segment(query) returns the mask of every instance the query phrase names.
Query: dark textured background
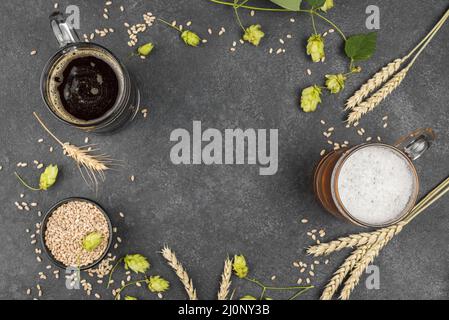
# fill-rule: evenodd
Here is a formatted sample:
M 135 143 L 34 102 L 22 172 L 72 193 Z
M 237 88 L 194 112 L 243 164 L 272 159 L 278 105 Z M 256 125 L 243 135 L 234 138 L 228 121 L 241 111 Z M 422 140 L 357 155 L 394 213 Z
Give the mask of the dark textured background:
M 267 35 L 259 48 L 240 44 L 235 54 L 229 51 L 233 41 L 239 39 L 240 33 L 230 8 L 210 4 L 205 0 L 114 1 L 109 20 L 101 19 L 104 1 L 77 1 L 81 11 L 81 33 L 89 33 L 99 27 L 115 27 L 116 33 L 95 41 L 109 48 L 121 58 L 138 81 L 143 97 L 143 103 L 151 112 L 146 120 L 141 116 L 128 128 L 112 136 L 89 135 L 90 139 L 115 158 L 124 160 L 126 165 L 121 171 L 109 173 L 97 196 L 86 187 L 73 163 L 65 158 L 32 117 L 32 111 L 38 111 L 59 137 L 81 145 L 87 135 L 57 121 L 48 113 L 41 100 L 39 89 L 39 76 L 47 59 L 57 50 L 57 44 L 50 30 L 47 17 L 53 9 L 53 1 L 0 1 L 0 104 L 1 108 L 0 199 L 2 205 L 0 239 L 0 298 L 26 299 L 25 289 L 35 286 L 48 261 L 38 264 L 26 230 L 40 220 L 34 210 L 30 213 L 18 212 L 14 205 L 23 191 L 26 202 L 39 202 L 39 209 L 45 211 L 52 203 L 69 196 L 83 196 L 96 199 L 107 209 L 124 242 L 116 251 L 118 255 L 137 252 L 147 255 L 152 263 L 152 274 L 158 273 L 170 280 L 173 288 L 164 296 L 169 299 L 185 298 L 182 287 L 157 252 L 165 244 L 170 245 L 189 271 L 201 298 L 215 298 L 224 258 L 227 254 L 244 253 L 249 262 L 252 275 L 270 284 L 271 275 L 277 276 L 274 284 L 294 284 L 301 274 L 291 265 L 294 260 L 313 261 L 305 257 L 304 248 L 312 243 L 305 233 L 313 228 L 326 228 L 327 239 L 361 230 L 335 219 L 323 211 L 315 201 L 311 188 L 312 168 L 319 159 L 320 150 L 327 147 L 320 119 L 335 127 L 338 141 L 349 140 L 352 144 L 363 142 L 354 130 L 344 129 L 342 107 L 347 97 L 384 64 L 407 53 L 436 22 L 448 7 L 448 1 L 378 1 L 336 1 L 336 7 L 328 14 L 348 34 L 365 32 L 365 7 L 370 4 L 379 5 L 381 14 L 378 51 L 370 61 L 361 64 L 365 72 L 352 78 L 341 96 L 326 97 L 316 113 L 306 114 L 298 109 L 299 89 L 323 80 L 324 74 L 344 71 L 346 67 L 341 40 L 335 32 L 327 37 L 327 58 L 325 64 L 312 64 L 303 47 L 311 29 L 308 15 L 257 13 L 254 18 L 242 9 L 242 18 L 246 24 L 261 23 Z M 447 109 L 449 30 L 447 24 L 421 57 L 399 89 L 361 122 L 368 136 L 382 136 L 388 143 L 418 127 L 432 126 L 440 137 L 432 150 L 416 163 L 424 194 L 449 174 L 448 114 Z M 395 238 L 376 261 L 381 270 L 381 290 L 366 290 L 362 282 L 353 295 L 353 299 L 447 299 L 449 295 L 449 199 L 444 198 L 428 210 Z M 201 120 L 204 128 L 279 128 L 279 172 L 274 176 L 259 176 L 257 166 L 174 166 L 170 160 L 170 132 L 177 127 L 191 130 L 192 120 Z M 199 49 L 187 48 L 172 30 L 158 23 L 140 36 L 141 42 L 154 41 L 158 47 L 149 59 L 128 58 L 130 51 L 123 22 L 137 23 L 147 11 L 171 21 L 176 19 L 181 25 L 193 20 L 192 29 L 210 41 Z M 61 176 L 56 186 L 48 192 L 36 193 L 26 192 L 12 175 L 18 162 L 28 162 L 30 167 L 34 159 L 62 166 Z M 85 299 L 84 293 L 65 290 L 64 279 L 40 281 L 46 299 Z M 329 266 L 319 266 L 313 284 L 318 286 L 303 298 L 318 298 L 324 284 L 346 254 L 332 255 Z M 235 280 L 236 296 L 259 293 L 254 286 Z M 281 36 L 286 40 L 286 55 L 268 55 L 269 47 L 278 48 Z M 19 171 L 29 179 L 37 179 L 38 171 L 28 168 Z M 141 289 L 128 292 L 142 298 L 155 297 Z M 112 296 L 104 289 L 96 285 L 94 290 L 106 298 Z M 383 129 L 381 118 L 389 114 L 389 128 Z M 227 31 L 221 38 L 216 34 L 223 25 Z M 118 6 L 123 3 L 127 11 L 120 16 Z M 329 27 L 318 21 L 319 30 L 324 31 Z M 305 226 L 299 221 L 305 217 L 311 221 Z M 214 36 L 207 34 L 208 27 L 214 28 Z M 29 56 L 32 49 L 38 50 L 37 56 Z M 118 217 L 121 210 L 126 214 L 125 220 Z M 73 2 L 60 1 L 61 8 Z M 128 178 L 133 174 L 137 177 L 133 184 Z M 50 145 L 55 147 L 55 153 L 47 152 Z M 46 139 L 42 145 L 35 142 L 42 137 Z M 294 35 L 292 41 L 285 38 L 287 33 Z M 312 70 L 312 77 L 306 74 L 307 67 Z M 296 23 L 288 22 L 291 17 L 296 17 Z M 279 299 L 289 295 L 273 295 Z

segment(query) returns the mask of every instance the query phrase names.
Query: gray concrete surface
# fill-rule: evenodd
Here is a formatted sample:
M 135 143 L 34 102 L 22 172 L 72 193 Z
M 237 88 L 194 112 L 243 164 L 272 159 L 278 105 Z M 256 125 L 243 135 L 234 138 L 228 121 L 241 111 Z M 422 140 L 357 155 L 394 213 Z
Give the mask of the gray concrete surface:
M 25 231 L 40 220 L 34 208 L 29 214 L 15 210 L 14 201 L 39 202 L 38 209 L 44 211 L 55 202 L 68 196 L 83 196 L 95 199 L 106 208 L 124 241 L 114 253 L 118 255 L 137 252 L 148 256 L 152 264 L 151 274 L 159 274 L 170 280 L 172 288 L 164 297 L 168 299 L 185 299 L 181 285 L 158 253 L 165 243 L 174 249 L 194 280 L 200 298 L 211 299 L 215 297 L 224 258 L 227 254 L 242 253 L 247 256 L 252 275 L 268 283 L 276 275 L 275 285 L 294 284 L 301 275 L 292 265 L 292 261 L 312 262 L 303 251 L 312 242 L 305 233 L 314 228 L 325 228 L 329 239 L 361 230 L 333 218 L 316 203 L 311 188 L 312 173 L 321 149 L 329 147 L 322 133 L 321 118 L 336 129 L 335 138 L 340 141 L 348 140 L 353 144 L 363 142 L 354 130 L 344 129 L 342 108 L 344 101 L 373 73 L 386 63 L 405 54 L 436 22 L 447 8 L 447 1 L 354 1 L 336 1 L 336 7 L 328 14 L 348 34 L 365 32 L 365 8 L 370 4 L 379 5 L 381 13 L 378 51 L 371 60 L 361 64 L 365 72 L 350 79 L 345 91 L 337 97 L 326 96 L 318 111 L 312 114 L 305 114 L 298 109 L 299 89 L 323 80 L 324 74 L 344 71 L 347 63 L 342 53 L 342 41 L 335 32 L 327 37 L 327 61 L 323 64 L 312 64 L 305 54 L 304 43 L 311 31 L 309 16 L 289 13 L 258 13 L 253 17 L 241 10 L 245 24 L 260 23 L 267 35 L 259 48 L 240 44 L 235 54 L 229 51 L 233 41 L 240 39 L 240 32 L 230 8 L 214 5 L 205 0 L 114 1 L 109 20 L 101 19 L 104 1 L 77 1 L 81 11 L 81 35 L 100 27 L 113 27 L 117 32 L 95 41 L 109 48 L 121 58 L 138 81 L 143 97 L 143 105 L 151 110 L 147 120 L 140 116 L 130 127 L 112 136 L 88 135 L 93 143 L 98 143 L 105 152 L 126 163 L 122 169 L 108 174 L 97 195 L 87 188 L 73 163 L 64 156 L 33 118 L 32 112 L 36 110 L 59 137 L 81 145 L 87 135 L 57 121 L 47 111 L 40 97 L 39 78 L 45 62 L 58 48 L 46 19 L 53 9 L 53 1 L 4 1 L 0 2 L 0 103 L 1 107 L 0 172 L 0 201 L 2 205 L 0 235 L 0 299 L 29 299 L 24 291 L 40 282 L 46 299 L 88 299 L 82 292 L 65 290 L 64 279 L 38 280 L 38 274 L 49 262 L 37 263 L 30 237 Z M 446 25 L 421 57 L 400 88 L 361 123 L 369 136 L 380 136 L 389 142 L 419 127 L 433 127 L 439 136 L 437 143 L 417 164 L 424 194 L 449 174 L 448 108 L 449 30 Z M 367 290 L 362 282 L 353 295 L 353 299 L 447 299 L 449 295 L 449 201 L 447 197 L 434 205 L 396 237 L 375 262 L 380 267 L 381 285 L 380 290 Z M 204 128 L 279 128 L 279 172 L 274 176 L 259 176 L 256 166 L 174 166 L 170 160 L 170 132 L 176 128 L 191 129 L 193 120 L 201 120 Z M 187 48 L 172 30 L 158 23 L 141 36 L 141 42 L 153 41 L 158 46 L 150 59 L 131 58 L 123 22 L 137 23 L 147 10 L 170 21 L 175 20 L 184 25 L 191 19 L 193 30 L 210 41 L 199 49 Z M 34 159 L 59 165 L 62 170 L 57 186 L 47 192 L 35 193 L 25 191 L 13 175 L 17 162 L 28 162 L 31 167 Z M 330 257 L 330 265 L 318 267 L 312 283 L 318 287 L 300 299 L 317 299 L 325 283 L 346 255 L 342 253 Z M 235 279 L 236 297 L 260 292 L 252 285 Z M 278 39 L 290 33 L 294 37 L 285 44 L 286 54 L 268 55 L 269 47 L 280 48 Z M 128 294 L 150 299 L 156 298 L 142 289 L 130 290 Z M 19 171 L 29 179 L 37 179 L 38 171 L 28 168 Z M 104 286 L 96 285 L 94 291 L 106 298 L 113 298 Z M 389 115 L 389 128 L 383 129 L 381 118 Z M 64 8 L 73 2 L 59 0 L 59 7 Z M 227 32 L 219 38 L 217 33 L 223 25 Z M 123 3 L 127 10 L 119 15 L 118 6 Z M 317 28 L 324 31 L 329 27 L 320 21 Z M 273 298 L 287 298 L 288 294 L 273 294 Z M 309 218 L 309 224 L 301 224 L 301 218 Z M 125 220 L 118 217 L 121 210 L 126 214 Z M 207 34 L 208 27 L 214 30 L 213 37 Z M 136 182 L 129 182 L 130 175 L 135 175 Z M 313 70 L 311 77 L 306 74 L 306 68 Z M 33 49 L 37 50 L 37 56 L 29 56 Z M 38 138 L 45 138 L 44 144 L 37 143 Z M 48 150 L 50 146 L 56 147 L 52 154 Z

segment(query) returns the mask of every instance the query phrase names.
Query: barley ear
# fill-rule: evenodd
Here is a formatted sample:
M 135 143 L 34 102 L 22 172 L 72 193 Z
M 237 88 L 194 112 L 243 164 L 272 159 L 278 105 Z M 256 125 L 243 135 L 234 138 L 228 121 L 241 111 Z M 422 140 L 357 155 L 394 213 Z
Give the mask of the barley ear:
M 96 190 L 98 185 L 98 180 L 97 175 L 101 180 L 105 180 L 105 171 L 109 170 L 114 161 L 108 156 L 104 154 L 94 154 L 93 152 L 99 150 L 91 150 L 91 147 L 87 146 L 81 147 L 76 146 L 69 143 L 63 143 L 45 124 L 34 111 L 33 114 L 39 123 L 46 132 L 62 147 L 64 154 L 74 160 L 77 165 L 84 180 L 89 187 L 95 187 Z

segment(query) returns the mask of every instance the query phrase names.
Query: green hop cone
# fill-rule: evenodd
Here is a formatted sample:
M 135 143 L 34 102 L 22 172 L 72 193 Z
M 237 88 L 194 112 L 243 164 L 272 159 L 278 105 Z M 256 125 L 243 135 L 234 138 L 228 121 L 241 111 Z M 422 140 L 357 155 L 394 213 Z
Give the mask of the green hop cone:
M 265 35 L 263 31 L 261 29 L 261 25 L 257 24 L 258 25 L 252 25 L 245 29 L 245 32 L 243 36 L 243 40 L 244 40 L 254 45 L 254 46 L 258 46 L 259 45 L 261 40 Z
M 193 47 L 197 47 L 200 43 L 201 40 L 199 36 L 195 33 L 191 31 L 187 30 L 181 33 L 181 37 L 186 44 Z
M 151 292 L 155 293 L 159 293 L 164 292 L 168 290 L 170 285 L 168 281 L 164 279 L 159 276 L 153 276 L 148 279 L 148 288 Z
M 326 86 L 330 92 L 334 94 L 338 93 L 344 89 L 345 85 L 346 77 L 342 74 L 338 74 L 336 75 L 327 75 L 325 76 L 327 80 L 325 81 Z
M 321 35 L 316 34 L 311 36 L 308 40 L 307 49 L 307 54 L 311 56 L 313 62 L 319 62 L 323 59 L 325 58 L 324 44 L 324 40 L 321 36 Z
M 39 184 L 40 190 L 47 190 L 52 186 L 53 186 L 56 181 L 58 174 L 58 167 L 55 165 L 50 165 L 46 167 L 45 171 L 41 174 L 40 178 L 40 182 Z
M 145 257 L 139 254 L 135 254 L 133 255 L 126 255 L 124 259 L 125 267 L 126 270 L 131 270 L 136 273 L 144 273 L 150 268 L 150 264 L 149 263 Z
M 326 12 L 332 8 L 334 7 L 334 1 L 332 0 L 326 0 L 324 4 L 320 7 L 320 11 L 321 10 L 323 11 Z
M 97 232 L 92 232 L 85 236 L 85 237 L 82 242 L 82 245 L 85 250 L 89 252 L 94 251 L 101 243 L 103 239 L 103 235 L 101 233 Z
M 125 296 L 124 300 L 138 300 L 138 299 L 132 296 Z
M 142 56 L 147 56 L 151 53 L 154 48 L 154 44 L 152 43 L 147 43 L 147 44 L 140 46 L 137 50 L 138 54 Z
M 301 100 L 301 108 L 302 108 L 304 112 L 311 112 L 315 111 L 319 103 L 321 103 L 321 95 L 322 91 L 321 90 L 318 86 L 314 85 L 306 88 L 302 91 Z
M 241 296 L 240 300 L 258 300 L 253 296 L 250 295 L 246 295 L 242 297 Z
M 236 255 L 234 256 L 233 265 L 233 269 L 236 275 L 240 278 L 244 278 L 247 276 L 248 272 L 248 268 L 245 257 L 242 255 Z

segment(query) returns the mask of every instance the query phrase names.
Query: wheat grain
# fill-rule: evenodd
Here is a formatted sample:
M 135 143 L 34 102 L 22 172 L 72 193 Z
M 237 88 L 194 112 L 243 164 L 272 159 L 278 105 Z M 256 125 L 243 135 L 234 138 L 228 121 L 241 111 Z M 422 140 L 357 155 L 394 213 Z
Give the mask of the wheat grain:
M 86 266 L 99 259 L 107 249 L 110 231 L 105 216 L 99 208 L 93 204 L 83 201 L 70 201 L 60 206 L 51 213 L 46 224 L 44 239 L 45 244 L 55 259 L 67 266 Z M 92 251 L 83 250 L 82 242 L 86 235 L 95 231 L 99 232 L 102 236 L 100 245 Z
M 224 265 L 224 269 L 222 274 L 221 277 L 220 288 L 217 297 L 218 300 L 227 300 L 227 298 L 229 294 L 229 290 L 232 282 L 231 283 L 232 269 L 232 262 L 230 258 L 228 257 L 225 261 Z
M 328 255 L 346 248 L 351 248 L 360 246 L 365 245 L 372 245 L 387 234 L 393 231 L 395 234 L 399 234 L 407 223 L 401 222 L 394 225 L 371 232 L 367 233 L 366 232 L 362 233 L 349 235 L 327 243 L 323 243 L 319 245 L 312 246 L 308 248 L 307 253 L 316 257 L 319 256 Z
M 411 65 L 410 64 L 395 75 L 369 98 L 353 108 L 349 115 L 347 120 L 349 124 L 353 124 L 361 119 L 362 116 L 369 112 L 373 110 L 389 95 L 401 84 L 410 69 Z
M 366 244 L 356 249 L 345 261 L 340 267 L 334 274 L 332 278 L 326 286 L 319 300 L 331 300 L 335 293 L 343 282 L 346 277 L 354 267 L 359 260 L 363 257 L 371 246 Z
M 364 84 L 361 87 L 352 97 L 347 100 L 346 106 L 345 110 L 351 110 L 358 105 L 372 92 L 379 87 L 398 71 L 401 66 L 405 60 L 404 59 L 397 59 L 385 66 L 370 79 Z
M 178 260 L 174 252 L 166 245 L 162 250 L 162 254 L 172 268 L 173 269 L 183 285 L 187 293 L 190 300 L 198 300 L 196 290 L 193 286 L 193 281 L 189 277 L 186 271 L 182 265 Z

